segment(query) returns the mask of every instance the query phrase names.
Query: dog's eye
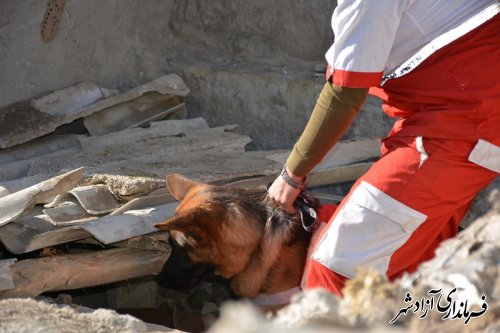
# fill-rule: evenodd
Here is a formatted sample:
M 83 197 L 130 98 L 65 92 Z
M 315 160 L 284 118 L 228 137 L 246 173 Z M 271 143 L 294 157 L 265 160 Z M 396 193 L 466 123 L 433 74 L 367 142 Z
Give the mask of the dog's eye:
M 188 232 L 186 233 L 186 237 L 188 241 L 188 243 L 189 243 L 193 245 L 198 243 L 202 243 L 204 239 L 201 235 L 200 235 L 196 233 Z

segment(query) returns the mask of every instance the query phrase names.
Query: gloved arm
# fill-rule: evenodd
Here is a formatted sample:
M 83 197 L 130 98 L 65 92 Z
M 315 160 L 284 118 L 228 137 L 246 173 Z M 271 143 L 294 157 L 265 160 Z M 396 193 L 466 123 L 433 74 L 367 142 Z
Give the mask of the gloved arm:
M 315 107 L 308 122 L 301 136 L 295 145 L 286 163 L 286 169 L 290 177 L 299 183 L 303 181 L 305 176 L 317 165 L 351 125 L 366 97 L 368 93 L 368 88 L 351 88 L 339 86 L 327 82 L 324 87 L 318 99 Z M 293 204 L 300 190 L 294 188 L 287 183 L 282 177 L 278 177 L 269 189 L 269 197 L 290 213 L 295 212 Z

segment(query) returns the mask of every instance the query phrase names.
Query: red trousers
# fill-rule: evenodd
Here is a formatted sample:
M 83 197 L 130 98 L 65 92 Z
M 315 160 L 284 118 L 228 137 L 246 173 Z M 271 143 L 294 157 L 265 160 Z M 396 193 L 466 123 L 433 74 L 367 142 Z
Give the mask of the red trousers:
M 305 288 L 323 287 L 340 296 L 346 279 L 353 277 L 359 267 L 375 269 L 393 279 L 405 272 L 414 271 L 420 263 L 433 257 L 436 247 L 444 240 L 454 236 L 475 195 L 494 180 L 498 173 L 468 160 L 472 151 L 480 150 L 476 142 L 463 140 L 432 139 L 417 137 L 392 137 L 383 142 L 381 159 L 375 163 L 369 171 L 357 181 L 332 217 L 320 236 L 305 272 Z

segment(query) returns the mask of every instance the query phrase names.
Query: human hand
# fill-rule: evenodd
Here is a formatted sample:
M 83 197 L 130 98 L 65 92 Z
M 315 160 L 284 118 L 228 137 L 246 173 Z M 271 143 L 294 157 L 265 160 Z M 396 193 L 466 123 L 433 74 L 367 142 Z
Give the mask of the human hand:
M 301 191 L 300 189 L 296 189 L 290 185 L 279 175 L 268 190 L 268 195 L 271 201 L 275 203 L 281 207 L 290 214 L 296 213 L 297 211 L 293 204 Z M 290 177 L 298 183 L 302 183 L 303 178 L 293 175 L 287 168 L 287 172 Z

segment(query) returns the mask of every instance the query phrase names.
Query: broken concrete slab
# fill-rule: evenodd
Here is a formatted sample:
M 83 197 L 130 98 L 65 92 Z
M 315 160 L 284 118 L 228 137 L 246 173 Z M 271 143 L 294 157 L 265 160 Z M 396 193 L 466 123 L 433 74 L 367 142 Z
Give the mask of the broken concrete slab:
M 116 93 L 116 91 L 104 89 L 92 83 L 82 83 L 63 89 L 48 93 L 30 100 L 22 101 L 14 103 L 0 109 L 0 148 L 6 148 L 21 144 L 53 132 L 57 127 L 71 122 L 83 116 L 95 112 L 89 106 Z
M 97 185 L 91 185 L 78 187 L 74 188 L 69 191 L 78 201 L 83 209 L 90 214 L 95 215 L 100 215 L 109 213 L 115 210 L 121 206 L 121 205 L 111 192 L 106 185 L 99 184 Z
M 29 160 L 35 157 L 66 150 L 71 149 L 77 150 L 82 148 L 78 139 L 79 135 L 59 135 L 51 134 L 31 142 L 0 150 L 0 164 L 26 160 Z
M 87 222 L 72 226 L 62 227 L 56 227 L 44 219 L 40 216 L 27 216 L 0 227 L 0 240 L 9 251 L 15 254 L 19 254 L 34 251 L 42 248 L 92 237 L 104 244 L 109 244 L 152 233 L 159 231 L 154 224 L 165 220 L 174 215 L 178 202 L 160 206 L 147 208 L 139 210 L 133 210 L 117 215 L 108 215 L 100 218 L 94 221 Z
M 72 255 L 63 255 L 47 257 L 36 259 L 28 259 L 19 261 L 10 266 L 15 288 L 0 292 L 0 298 L 37 296 L 44 292 L 84 288 L 138 277 L 159 274 L 171 252 L 142 250 L 136 249 L 120 248 Z
M 123 130 L 95 137 L 81 137 L 80 141 L 86 150 L 99 148 L 116 145 L 121 145 L 145 140 L 155 138 L 178 135 L 201 130 L 205 130 L 209 128 L 207 122 L 202 118 L 195 118 L 193 119 L 168 120 L 152 122 L 150 128 L 136 128 Z
M 168 172 L 188 173 L 196 177 L 203 176 L 207 181 L 234 176 L 270 172 L 271 166 L 273 174 L 278 171 L 277 163 L 265 158 L 266 153 L 260 152 L 245 152 L 244 147 L 252 140 L 248 137 L 218 129 L 211 129 L 206 131 L 199 131 L 188 133 L 182 137 L 166 137 L 156 138 L 98 149 L 91 149 L 69 154 L 65 156 L 52 159 L 38 158 L 33 160 L 29 175 L 44 173 L 51 174 L 62 168 L 69 168 L 74 165 L 86 165 L 86 175 L 98 174 L 102 173 L 120 175 L 148 177 L 163 179 Z
M 0 240 L 8 251 L 15 254 L 20 254 L 29 252 L 47 247 L 70 242 L 90 237 L 92 236 L 85 230 L 77 226 L 62 227 L 56 227 L 48 221 L 39 216 L 33 217 L 22 217 L 0 228 Z
M 92 215 L 87 212 L 78 202 L 67 201 L 62 203 L 56 207 L 52 208 L 44 209 L 43 212 L 48 218 L 51 223 L 55 226 L 65 226 L 74 225 L 94 220 L 96 220 L 98 217 Z
M 107 124 L 110 126 L 121 119 L 125 120 L 131 114 L 131 109 L 133 110 L 134 103 L 128 105 L 127 103 L 136 99 L 143 95 L 147 96 L 143 98 L 145 101 L 149 98 L 156 101 L 160 100 L 167 101 L 173 96 L 186 96 L 190 91 L 180 77 L 175 74 L 169 74 L 137 87 L 133 88 L 122 94 L 109 98 L 101 103 L 96 103 L 92 111 L 84 116 L 88 116 L 96 112 L 105 112 L 95 118 L 89 118 L 84 120 L 85 125 L 91 134 L 98 135 L 111 132 L 117 129 L 108 129 Z M 157 113 L 165 110 L 165 106 L 161 106 L 160 109 L 154 110 Z M 133 125 L 129 123 L 128 125 L 119 127 L 118 129 L 123 129 Z M 115 108 L 113 112 L 106 112 L 106 110 L 113 107 Z M 107 123 L 101 126 L 98 122 L 104 122 L 105 119 Z M 140 109 L 141 102 L 134 106 Z M 113 118 L 115 112 L 118 119 Z
M 174 215 L 178 203 L 176 202 L 160 206 L 128 211 L 120 215 L 105 216 L 96 221 L 90 222 L 81 227 L 87 231 L 95 238 L 104 244 L 110 244 L 135 237 L 140 236 L 158 231 L 154 224 L 165 220 Z
M 141 209 L 149 207 L 159 206 L 168 203 L 174 202 L 176 201 L 169 193 L 165 187 L 162 191 L 155 191 L 155 193 L 147 196 L 136 198 L 130 201 L 109 215 L 118 215 L 122 214 L 127 211 Z
M 10 269 L 10 267 L 18 260 L 15 258 L 11 259 L 8 259 L 0 260 L 0 291 L 14 289 L 15 285 L 12 277 L 12 273 Z
M 45 180 L 51 176 L 39 174 L 41 175 L 36 175 L 14 180 L 3 182 L 0 183 L 0 198 L 5 196 L 16 192 L 39 183 Z
M 34 207 L 38 203 L 42 203 L 60 193 L 66 192 L 75 186 L 78 181 L 82 178 L 84 169 L 82 167 L 29 187 L 25 189 L 0 198 L 0 226 L 8 223 L 12 221 Z
M 179 119 L 186 118 L 187 114 L 184 103 L 181 103 L 174 95 L 164 94 L 157 92 L 148 92 L 131 100 L 112 106 L 88 116 L 84 120 L 84 126 L 92 136 L 97 136 L 106 134 L 147 124 L 152 121 L 168 118 Z
M 189 90 L 178 75 L 170 74 L 130 90 L 115 97 L 116 91 L 104 89 L 90 83 L 84 83 L 60 90 L 26 101 L 17 102 L 0 109 L 0 133 L 0 148 L 5 148 L 20 144 L 53 132 L 58 126 L 69 123 L 79 118 L 85 117 L 97 112 L 118 104 L 123 103 L 138 97 L 148 92 L 155 92 L 160 94 L 184 96 L 188 94 Z

